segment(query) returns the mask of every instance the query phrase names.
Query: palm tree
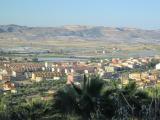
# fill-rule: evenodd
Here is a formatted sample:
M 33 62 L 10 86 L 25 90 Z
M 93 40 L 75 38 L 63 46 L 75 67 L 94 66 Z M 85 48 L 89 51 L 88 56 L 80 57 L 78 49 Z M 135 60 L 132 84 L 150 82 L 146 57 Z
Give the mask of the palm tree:
M 140 116 L 139 115 L 143 105 L 149 105 L 149 104 L 151 100 L 146 92 L 139 90 L 138 90 L 135 82 L 131 82 L 122 89 L 118 90 L 119 96 L 119 101 L 121 102 L 122 106 L 127 106 L 129 109 L 129 111 L 128 111 L 130 115 L 132 118 Z
M 80 86 L 74 85 L 76 84 L 67 85 L 62 89 L 58 91 L 56 95 L 54 97 L 54 108 L 59 111 L 56 112 L 62 113 L 63 116 L 71 115 L 73 114 L 82 116 L 83 120 L 86 120 L 96 118 L 101 118 L 105 119 L 106 118 L 110 119 L 114 118 L 119 119 L 128 119 L 132 118 L 132 119 L 140 117 L 140 114 L 142 110 L 142 106 L 146 104 L 146 106 L 150 104 L 151 100 L 147 93 L 143 91 L 139 90 L 134 82 L 131 82 L 127 85 L 120 89 L 116 83 L 116 82 L 111 83 L 109 84 L 100 79 L 98 78 L 100 77 L 94 76 L 90 77 L 84 76 L 84 80 L 82 85 Z
M 62 113 L 66 115 L 76 113 L 74 114 L 80 115 L 84 118 L 82 119 L 87 119 L 91 118 L 91 113 L 95 113 L 99 108 L 99 107 L 101 100 L 101 92 L 103 88 L 104 85 L 104 81 L 100 79 L 99 78 L 98 76 L 86 77 L 88 76 L 84 75 L 84 80 L 82 86 L 78 86 L 74 84 L 68 85 L 65 86 L 62 90 L 58 91 L 56 95 L 54 97 L 56 98 L 54 99 L 55 103 L 54 106 Z

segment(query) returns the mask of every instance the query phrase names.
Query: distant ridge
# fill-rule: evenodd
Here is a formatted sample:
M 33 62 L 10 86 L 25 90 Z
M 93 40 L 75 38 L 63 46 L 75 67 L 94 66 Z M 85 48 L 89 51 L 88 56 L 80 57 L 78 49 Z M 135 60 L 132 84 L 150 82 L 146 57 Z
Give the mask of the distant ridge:
M 154 43 L 159 43 L 160 41 L 160 30 L 146 30 L 134 28 L 121 27 L 123 28 L 117 27 L 111 27 L 95 26 L 69 25 L 58 27 L 33 27 L 21 26 L 13 24 L 9 24 L 11 25 L 0 25 L 0 40 L 5 39 L 10 39 L 15 38 L 13 39 L 30 40 L 28 41 L 35 40 L 41 40 L 54 39 L 52 40 L 59 39 L 67 39 L 67 40 L 71 38 L 77 39 L 90 40 L 101 40 L 109 42 L 128 42 L 126 43 L 135 42 Z

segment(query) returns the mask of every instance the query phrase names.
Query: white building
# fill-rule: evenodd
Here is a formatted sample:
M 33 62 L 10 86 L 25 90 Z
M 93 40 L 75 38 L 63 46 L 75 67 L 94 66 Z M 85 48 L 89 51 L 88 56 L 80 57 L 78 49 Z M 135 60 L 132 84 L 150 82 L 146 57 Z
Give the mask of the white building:
M 48 62 L 45 62 L 45 66 L 47 69 L 48 65 Z
M 160 63 L 159 63 L 157 64 L 156 65 L 156 70 L 160 70 Z

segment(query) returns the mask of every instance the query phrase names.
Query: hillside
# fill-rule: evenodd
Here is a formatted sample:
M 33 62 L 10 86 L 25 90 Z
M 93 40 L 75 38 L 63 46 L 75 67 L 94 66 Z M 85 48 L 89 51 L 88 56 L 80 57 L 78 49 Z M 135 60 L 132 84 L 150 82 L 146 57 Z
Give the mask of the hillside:
M 107 56 L 122 56 L 124 53 L 131 56 L 136 55 L 134 56 L 139 56 L 146 55 L 144 56 L 159 54 L 160 49 L 159 44 L 160 46 L 160 30 L 145 30 L 133 28 L 118 28 L 98 26 L 87 26 L 73 25 L 57 27 L 31 27 L 15 25 L 0 25 L 0 51 L 11 52 L 15 51 L 16 52 L 30 52 L 28 53 L 36 52 L 34 53 L 40 52 L 44 52 L 48 51 L 53 52 L 57 54 L 61 54 L 63 53 L 68 55 L 89 56 L 94 56 L 100 54 L 95 54 L 95 50 L 103 50 L 108 51 Z M 122 52 L 114 53 L 113 48 L 117 48 Z
M 105 27 L 97 26 L 99 27 L 87 26 L 82 26 L 78 25 L 72 26 L 52 27 L 30 27 L 14 25 L 0 25 L 0 40 L 7 39 L 16 39 L 33 41 L 34 40 L 43 40 L 54 39 L 52 40 L 59 39 L 71 39 L 69 38 L 88 40 L 95 40 L 111 42 L 134 42 L 155 43 L 159 43 L 160 41 L 160 31 L 158 30 L 145 30 L 133 28 L 117 28 Z

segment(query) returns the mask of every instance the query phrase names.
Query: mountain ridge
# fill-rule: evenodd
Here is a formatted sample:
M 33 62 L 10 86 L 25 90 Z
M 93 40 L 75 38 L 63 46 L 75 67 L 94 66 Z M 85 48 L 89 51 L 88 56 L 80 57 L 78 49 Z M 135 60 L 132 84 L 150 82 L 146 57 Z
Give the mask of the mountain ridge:
M 67 40 L 71 38 L 75 39 L 92 40 L 100 40 L 112 42 L 133 42 L 156 43 L 160 42 L 160 30 L 146 30 L 137 28 L 121 27 L 115 27 L 95 26 L 75 25 L 69 25 L 57 27 L 31 27 L 23 26 L 12 24 L 8 25 L 0 25 L 0 40 L 5 39 L 10 39 L 15 38 L 13 39 L 27 40 L 31 41 L 32 40 L 44 40 L 44 41 L 48 39 L 52 40 L 59 39 L 67 39 Z

